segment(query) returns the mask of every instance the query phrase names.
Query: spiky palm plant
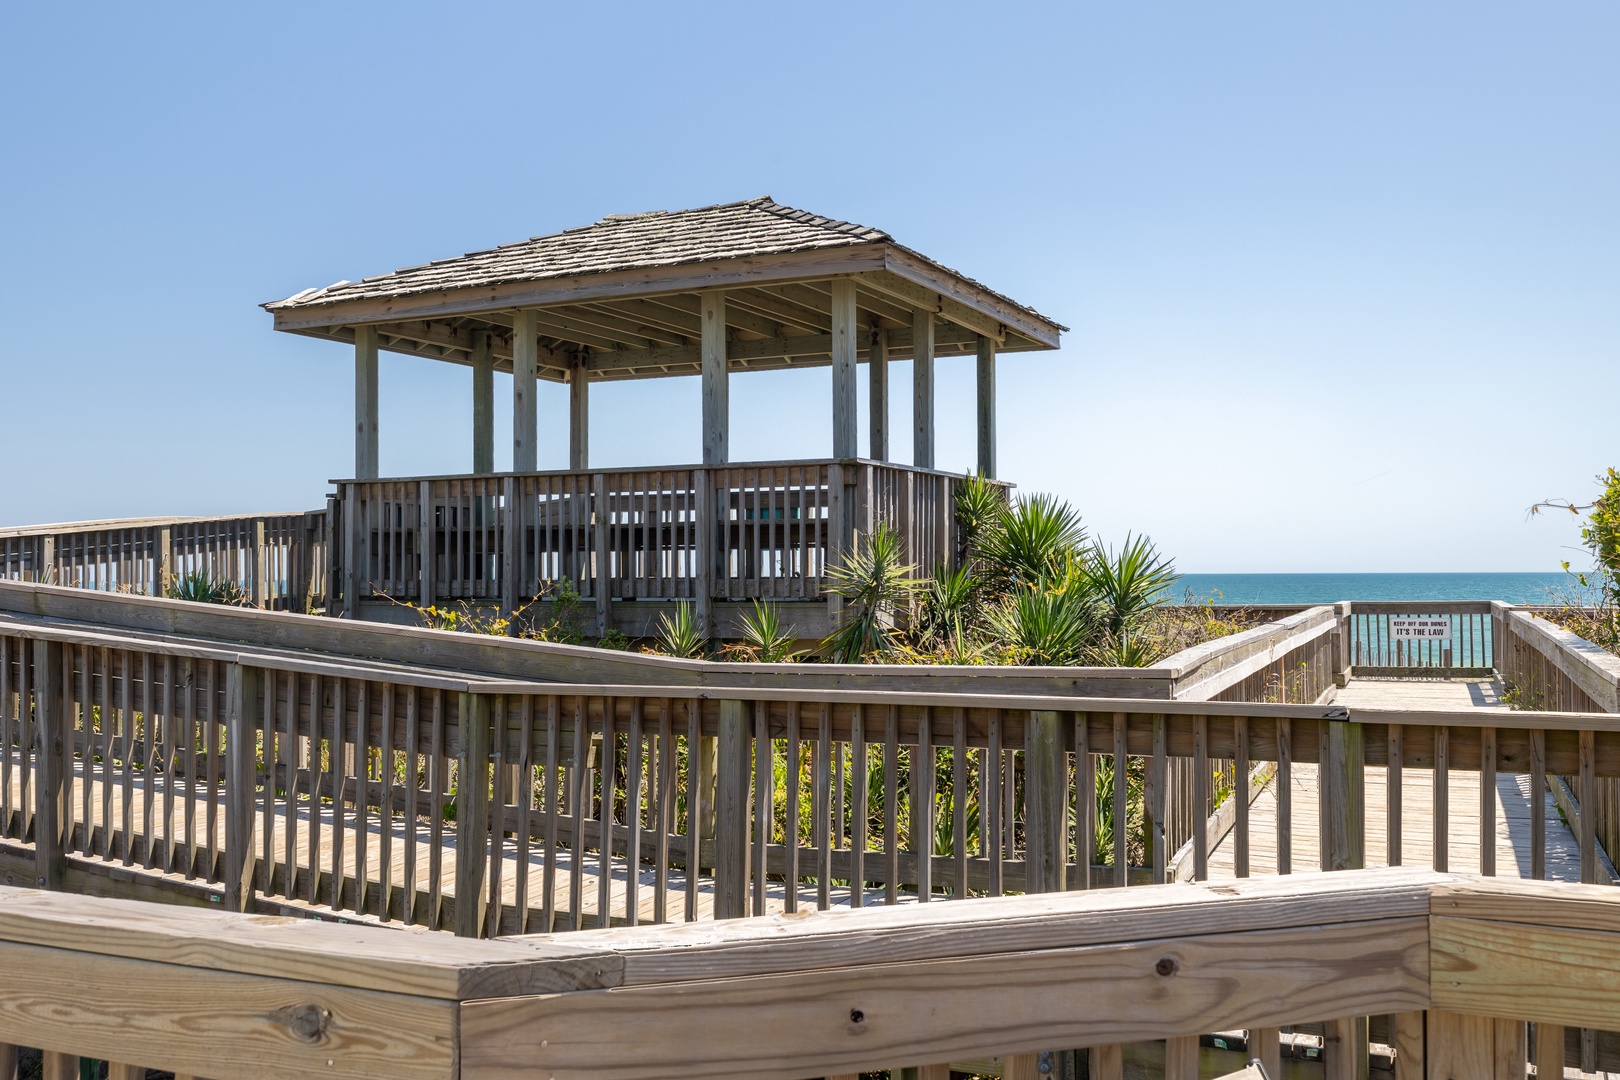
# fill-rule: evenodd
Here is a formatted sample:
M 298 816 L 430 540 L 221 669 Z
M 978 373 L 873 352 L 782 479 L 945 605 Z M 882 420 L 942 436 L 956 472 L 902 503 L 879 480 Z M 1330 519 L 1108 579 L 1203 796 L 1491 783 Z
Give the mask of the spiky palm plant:
M 990 629 L 1010 648 L 1021 663 L 1044 665 L 1072 665 L 1084 662 L 1089 647 L 1102 627 L 1102 615 L 1096 602 L 1077 576 L 1070 575 L 1067 585 L 1053 588 L 1021 588 L 1010 594 L 990 614 Z
M 1051 495 L 1037 494 L 1017 499 L 984 534 L 978 544 L 981 559 L 997 585 L 1002 589 L 1037 588 L 1047 581 L 1065 574 L 1070 563 L 1080 555 L 1087 536 L 1079 515 L 1072 507 Z
M 1117 552 L 1098 543 L 1092 546 L 1078 565 L 1102 608 L 1110 646 L 1121 658 L 1119 662 L 1128 667 L 1124 658 L 1135 655 L 1129 646 L 1133 625 L 1150 610 L 1168 601 L 1170 587 L 1178 577 L 1172 559 L 1160 554 L 1146 535 L 1128 536 Z
M 241 585 L 231 578 L 216 577 L 206 570 L 198 569 L 183 574 L 170 580 L 165 591 L 168 598 L 196 602 L 240 606 L 245 606 L 251 603 Z
M 917 583 L 912 576 L 914 567 L 903 563 L 900 536 L 888 523 L 883 523 L 868 537 L 857 537 L 855 546 L 838 565 L 828 568 L 828 592 L 839 596 L 846 602 L 838 627 L 823 642 L 835 663 L 858 663 L 869 656 L 886 656 L 897 644 L 892 622 L 899 608 L 916 592 Z
M 655 640 L 657 651 L 673 657 L 689 659 L 700 659 L 705 657 L 708 651 L 709 643 L 699 624 L 694 605 L 684 601 L 677 604 L 672 615 L 668 613 L 660 614 Z
M 752 610 L 742 617 L 739 633 L 742 648 L 738 650 L 754 661 L 764 663 L 791 663 L 803 655 L 792 648 L 797 636 L 793 627 L 783 627 L 778 605 L 755 599 Z

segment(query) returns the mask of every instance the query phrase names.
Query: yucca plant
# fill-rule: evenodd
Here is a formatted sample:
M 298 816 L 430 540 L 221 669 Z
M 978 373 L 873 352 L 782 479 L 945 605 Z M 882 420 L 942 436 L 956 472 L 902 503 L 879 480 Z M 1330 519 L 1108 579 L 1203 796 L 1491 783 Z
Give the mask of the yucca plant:
M 1102 608 L 1111 650 L 1122 658 L 1121 666 L 1141 666 L 1127 663 L 1123 658 L 1136 655 L 1129 645 L 1133 625 L 1146 613 L 1168 601 L 1169 589 L 1178 576 L 1172 559 L 1160 554 L 1147 536 L 1128 536 L 1117 552 L 1098 543 L 1093 545 L 1077 567 Z
M 668 612 L 660 614 L 655 639 L 655 651 L 673 657 L 689 659 L 700 659 L 705 657 L 708 651 L 709 643 L 699 624 L 694 605 L 684 601 L 676 604 L 672 615 Z
M 228 578 L 213 576 L 208 570 L 198 569 L 186 573 L 170 580 L 165 591 L 168 598 L 194 602 L 241 606 L 251 605 L 251 601 L 238 582 Z
M 792 648 L 798 636 L 792 626 L 784 628 L 778 605 L 755 599 L 751 610 L 743 616 L 739 630 L 740 646 L 731 650 L 732 655 L 762 663 L 792 663 L 803 655 Z
M 959 561 L 964 562 L 977 555 L 983 538 L 998 525 L 1007 508 L 1007 490 L 981 475 L 968 476 L 957 490 L 954 499 L 954 516 L 957 524 Z
M 1019 588 L 990 613 L 990 629 L 1014 652 L 1020 662 L 1039 665 L 1069 665 L 1083 663 L 1089 647 L 1102 628 L 1102 617 L 1096 602 L 1079 577 L 1071 574 L 1063 584 L 1048 588 Z
M 978 552 L 987 572 L 1001 589 L 1035 588 L 1044 582 L 1063 575 L 1070 563 L 1078 557 L 1087 537 L 1079 515 L 1072 507 L 1051 495 L 1038 494 L 1016 499 L 978 541 Z
M 842 597 L 846 604 L 838 626 L 823 642 L 835 663 L 858 663 L 871 656 L 886 656 L 898 643 L 892 622 L 899 609 L 917 590 L 912 566 L 903 563 L 900 537 L 888 523 L 883 523 L 868 537 L 857 536 L 855 546 L 838 565 L 828 568 L 826 591 Z
M 956 567 L 940 566 L 924 587 L 915 631 L 919 641 L 946 652 L 957 653 L 966 651 L 970 632 L 981 620 L 979 614 L 982 598 L 980 584 L 969 566 Z

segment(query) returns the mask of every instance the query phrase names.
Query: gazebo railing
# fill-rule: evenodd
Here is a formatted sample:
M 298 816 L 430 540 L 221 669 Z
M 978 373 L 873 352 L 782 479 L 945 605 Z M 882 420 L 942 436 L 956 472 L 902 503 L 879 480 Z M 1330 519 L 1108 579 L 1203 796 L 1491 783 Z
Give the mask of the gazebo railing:
M 836 552 L 886 522 L 901 535 L 905 560 L 926 573 L 957 558 L 953 501 L 964 476 L 871 461 L 813 460 L 684 467 L 336 481 L 340 511 L 338 575 L 345 614 L 356 615 L 360 601 L 375 596 L 426 605 L 464 600 L 498 603 L 511 608 L 566 586 L 596 603 L 600 614 L 615 600 L 686 599 L 705 607 L 714 600 L 820 599 Z

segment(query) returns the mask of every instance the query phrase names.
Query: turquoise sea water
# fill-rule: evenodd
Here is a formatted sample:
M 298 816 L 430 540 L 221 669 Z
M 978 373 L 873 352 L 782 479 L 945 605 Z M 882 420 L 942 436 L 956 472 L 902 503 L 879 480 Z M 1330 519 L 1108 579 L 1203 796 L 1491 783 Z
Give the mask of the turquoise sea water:
M 1561 572 L 1545 573 L 1449 573 L 1185 574 L 1170 589 L 1176 602 L 1190 594 L 1193 601 L 1232 604 L 1291 604 L 1345 601 L 1497 600 L 1521 604 L 1562 603 L 1576 595 L 1576 583 L 1570 575 Z

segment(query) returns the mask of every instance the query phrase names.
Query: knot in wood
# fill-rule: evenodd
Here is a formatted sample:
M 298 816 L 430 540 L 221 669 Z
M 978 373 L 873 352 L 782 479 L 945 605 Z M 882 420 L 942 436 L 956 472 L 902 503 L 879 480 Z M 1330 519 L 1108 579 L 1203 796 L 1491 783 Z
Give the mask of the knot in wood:
M 1175 959 L 1168 956 L 1159 958 L 1155 966 L 1155 970 L 1158 975 L 1167 977 L 1172 975 L 1177 971 L 1178 965 Z
M 317 1005 L 291 1006 L 277 1010 L 270 1015 L 272 1020 L 287 1027 L 297 1038 L 310 1043 L 319 1042 L 325 1034 L 331 1015 L 329 1010 Z

